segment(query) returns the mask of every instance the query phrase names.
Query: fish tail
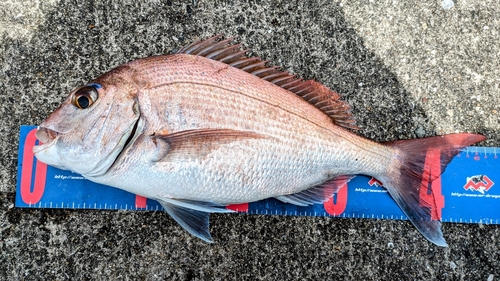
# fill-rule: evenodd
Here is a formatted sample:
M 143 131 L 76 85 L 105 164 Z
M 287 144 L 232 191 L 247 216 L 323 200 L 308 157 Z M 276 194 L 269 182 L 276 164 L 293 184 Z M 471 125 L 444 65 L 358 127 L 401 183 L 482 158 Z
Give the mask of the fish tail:
M 417 139 L 396 141 L 385 144 L 395 149 L 395 152 L 392 163 L 388 169 L 388 173 L 379 177 L 382 182 L 392 197 L 397 203 L 409 219 L 422 234 L 430 241 L 439 246 L 447 247 L 447 245 L 442 233 L 440 218 L 436 212 L 438 202 L 436 194 L 433 194 L 431 183 L 440 176 L 454 156 L 463 148 L 485 139 L 485 136 L 474 134 L 463 133 L 459 134 L 455 134 Z

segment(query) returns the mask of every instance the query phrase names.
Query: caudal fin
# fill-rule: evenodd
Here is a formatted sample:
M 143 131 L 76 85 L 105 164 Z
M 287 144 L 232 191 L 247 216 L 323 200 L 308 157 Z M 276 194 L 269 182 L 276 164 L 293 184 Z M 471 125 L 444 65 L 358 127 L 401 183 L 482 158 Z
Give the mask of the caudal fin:
M 385 144 L 396 149 L 395 158 L 388 174 L 379 178 L 387 189 L 390 194 L 410 220 L 423 235 L 430 241 L 439 246 L 447 246 L 441 230 L 441 225 L 440 218 L 433 213 L 436 209 L 436 197 L 432 194 L 431 183 L 440 176 L 454 156 L 463 148 L 486 139 L 481 135 L 464 133 L 409 140 L 405 140 L 392 142 Z

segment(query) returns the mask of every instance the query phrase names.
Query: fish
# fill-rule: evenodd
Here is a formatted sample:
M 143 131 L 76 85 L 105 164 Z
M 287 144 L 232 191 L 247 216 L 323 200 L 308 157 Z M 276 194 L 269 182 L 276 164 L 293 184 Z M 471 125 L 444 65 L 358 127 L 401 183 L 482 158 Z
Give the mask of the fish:
M 356 134 L 358 128 L 350 107 L 337 92 L 314 80 L 304 80 L 257 57 L 251 57 L 231 38 L 216 36 L 190 44 L 173 53 L 137 59 L 117 67 L 70 92 L 67 99 L 38 126 L 36 136 L 40 143 L 32 149 L 38 160 L 52 166 L 78 173 L 91 181 L 121 189 L 158 201 L 172 218 L 191 234 L 207 242 L 214 242 L 209 230 L 209 214 L 232 212 L 225 206 L 272 198 L 299 206 L 321 204 L 330 198 L 355 175 L 362 174 L 378 179 L 420 233 L 431 242 L 439 246 L 447 246 L 441 230 L 441 221 L 431 219 L 433 196 L 418 197 L 421 189 L 427 189 L 462 148 L 484 140 L 483 134 L 461 133 L 415 139 L 378 143 Z M 426 165 L 427 155 L 437 155 L 439 160 Z

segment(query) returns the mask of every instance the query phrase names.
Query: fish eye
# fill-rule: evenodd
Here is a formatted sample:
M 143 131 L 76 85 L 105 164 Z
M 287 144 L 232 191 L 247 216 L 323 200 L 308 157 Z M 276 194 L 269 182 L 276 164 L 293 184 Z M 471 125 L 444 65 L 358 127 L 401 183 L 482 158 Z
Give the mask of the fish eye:
M 75 92 L 73 96 L 72 103 L 77 107 L 81 109 L 85 109 L 89 107 L 96 101 L 98 97 L 98 93 L 95 87 L 89 86 L 84 86 Z

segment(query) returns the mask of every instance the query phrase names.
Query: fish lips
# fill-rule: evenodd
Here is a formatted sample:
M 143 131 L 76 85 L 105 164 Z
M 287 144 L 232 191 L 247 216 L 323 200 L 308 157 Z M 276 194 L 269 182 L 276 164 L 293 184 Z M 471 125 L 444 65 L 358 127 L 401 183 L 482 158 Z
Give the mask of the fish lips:
M 62 169 L 64 169 L 64 165 L 61 162 L 57 152 L 55 144 L 56 144 L 59 138 L 59 133 L 53 130 L 43 127 L 38 127 L 36 134 L 35 134 L 40 143 L 41 144 L 33 147 L 33 152 L 37 159 L 46 164 Z
M 36 137 L 41 143 L 46 144 L 52 144 L 58 137 L 59 133 L 55 131 L 48 128 L 43 127 L 39 126 L 35 135 Z

